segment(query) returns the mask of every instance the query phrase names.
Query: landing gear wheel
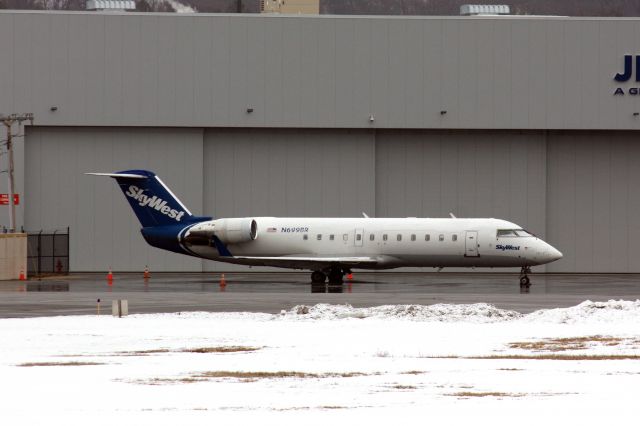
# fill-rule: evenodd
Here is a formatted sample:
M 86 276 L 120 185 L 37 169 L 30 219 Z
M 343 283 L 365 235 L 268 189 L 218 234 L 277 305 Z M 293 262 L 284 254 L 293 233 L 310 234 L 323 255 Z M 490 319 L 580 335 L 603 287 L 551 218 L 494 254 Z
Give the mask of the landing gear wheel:
M 326 275 L 321 271 L 313 271 L 311 275 L 311 279 L 312 283 L 316 284 L 320 284 L 325 282 L 326 278 Z
M 527 289 L 531 286 L 530 280 L 528 276 L 531 272 L 531 271 L 530 267 L 526 266 L 522 267 L 520 275 L 520 285 L 521 289 L 525 288 Z
M 343 276 L 344 274 L 342 270 L 338 268 L 332 268 L 328 275 L 329 283 L 334 284 L 343 284 Z

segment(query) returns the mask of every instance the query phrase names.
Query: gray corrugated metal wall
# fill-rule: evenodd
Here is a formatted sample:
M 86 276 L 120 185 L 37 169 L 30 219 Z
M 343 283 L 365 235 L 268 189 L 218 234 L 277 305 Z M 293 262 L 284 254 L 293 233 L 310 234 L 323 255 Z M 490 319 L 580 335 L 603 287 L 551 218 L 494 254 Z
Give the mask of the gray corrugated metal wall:
M 546 152 L 545 135 L 541 132 L 519 132 L 415 131 L 399 132 L 381 131 L 376 136 L 376 215 L 383 217 L 447 217 L 451 211 L 458 217 L 492 217 L 510 220 L 541 236 L 545 236 Z
M 28 231 L 71 227 L 70 251 L 70 269 L 76 271 L 104 271 L 110 266 L 117 270 L 142 270 L 146 264 L 153 270 L 180 271 L 201 269 L 201 260 L 173 254 L 149 247 L 139 233 L 140 225 L 120 190 L 112 179 L 82 175 L 91 171 L 107 172 L 138 168 L 160 169 L 162 178 L 194 213 L 202 211 L 203 176 L 202 171 L 202 130 L 192 129 L 39 128 L 35 127 L 28 130 L 26 148 L 25 225 Z
M 548 141 L 547 234 L 549 242 L 561 248 L 565 256 L 562 261 L 549 265 L 548 271 L 611 272 L 640 272 L 640 251 L 635 250 L 635 242 L 640 239 L 640 146 L 637 133 L 631 132 L 550 132 Z
M 406 17 L 205 15 L 113 13 L 105 14 L 2 11 L 0 15 L 0 111 L 34 111 L 39 125 L 117 126 L 389 128 L 640 129 L 640 120 L 631 114 L 640 110 L 640 96 L 612 96 L 616 87 L 634 87 L 634 80 L 618 85 L 612 77 L 622 69 L 624 54 L 639 53 L 640 19 L 540 17 Z
M 120 191 L 110 179 L 84 176 L 83 172 L 148 167 L 157 172 L 193 212 L 221 217 L 256 216 L 360 216 L 362 211 L 380 217 L 443 217 L 451 211 L 461 217 L 496 217 L 511 220 L 534 231 L 564 252 L 565 258 L 546 269 L 555 272 L 640 272 L 640 252 L 633 250 L 633 243 L 640 235 L 640 168 L 636 165 L 640 152 L 634 132 L 520 131 L 382 131 L 243 129 L 168 129 L 58 128 L 36 127 L 28 130 L 26 148 L 25 224 L 30 229 L 71 227 L 72 270 L 139 270 L 147 263 L 155 270 L 229 270 L 228 266 L 167 253 L 147 247 L 139 233 L 139 225 Z

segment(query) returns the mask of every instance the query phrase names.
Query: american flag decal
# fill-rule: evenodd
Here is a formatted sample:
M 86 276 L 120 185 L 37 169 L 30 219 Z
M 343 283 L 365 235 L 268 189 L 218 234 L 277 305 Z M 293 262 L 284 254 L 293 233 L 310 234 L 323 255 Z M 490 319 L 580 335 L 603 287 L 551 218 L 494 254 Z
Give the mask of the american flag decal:
M 271 228 L 267 228 L 267 232 L 277 232 L 277 228 L 273 227 L 269 227 Z

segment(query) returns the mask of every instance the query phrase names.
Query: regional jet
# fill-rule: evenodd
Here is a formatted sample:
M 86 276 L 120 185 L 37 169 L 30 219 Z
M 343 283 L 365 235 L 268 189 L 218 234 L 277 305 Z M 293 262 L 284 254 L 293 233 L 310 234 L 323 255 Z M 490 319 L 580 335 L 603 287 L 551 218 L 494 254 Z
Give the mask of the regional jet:
M 140 222 L 142 235 L 148 244 L 161 249 L 196 257 L 235 264 L 310 270 L 312 283 L 342 283 L 344 275 L 355 269 L 377 270 L 404 267 L 521 267 L 520 286 L 530 287 L 530 266 L 546 264 L 562 258 L 562 253 L 544 241 L 515 224 L 504 220 L 489 218 L 425 218 L 368 218 L 365 213 L 362 218 L 299 218 L 256 217 L 215 219 L 211 217 L 195 216 L 173 193 L 154 172 L 143 170 L 128 170 L 114 173 L 86 173 L 92 175 L 107 176 L 115 179 Z

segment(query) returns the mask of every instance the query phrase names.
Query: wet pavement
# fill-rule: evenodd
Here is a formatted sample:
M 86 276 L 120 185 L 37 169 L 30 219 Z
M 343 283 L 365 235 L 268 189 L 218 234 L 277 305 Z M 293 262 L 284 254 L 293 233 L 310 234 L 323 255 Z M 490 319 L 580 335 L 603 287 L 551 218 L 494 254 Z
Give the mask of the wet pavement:
M 538 309 L 573 306 L 585 300 L 600 301 L 612 299 L 637 300 L 640 296 L 640 275 L 630 274 L 577 275 L 569 274 L 532 275 L 532 285 L 528 291 L 521 290 L 516 274 L 460 273 L 359 273 L 342 285 L 310 285 L 308 273 L 225 273 L 225 284 L 221 285 L 219 273 L 170 273 L 154 274 L 147 280 L 140 273 L 114 274 L 114 279 L 110 284 L 104 274 L 74 274 L 70 276 L 37 280 L 0 282 L 0 317 L 25 317 L 63 315 L 95 314 L 100 306 L 100 314 L 110 314 L 112 300 L 128 299 L 129 314 L 189 311 L 229 312 L 234 311 L 268 312 L 276 313 L 300 304 L 332 303 L 337 304 L 349 303 L 354 306 L 374 306 L 386 304 L 490 303 L 502 308 L 527 313 Z

